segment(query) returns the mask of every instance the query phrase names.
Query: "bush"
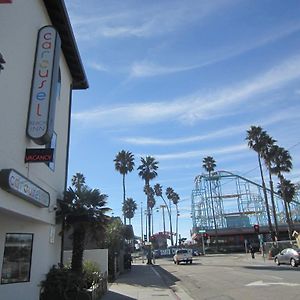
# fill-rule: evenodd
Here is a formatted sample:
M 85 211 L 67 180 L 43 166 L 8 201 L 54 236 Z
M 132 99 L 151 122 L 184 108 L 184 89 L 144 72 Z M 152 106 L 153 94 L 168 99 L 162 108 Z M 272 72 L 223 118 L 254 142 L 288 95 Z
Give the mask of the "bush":
M 75 299 L 78 292 L 81 288 L 83 284 L 82 278 L 76 274 L 73 273 L 70 268 L 53 266 L 48 273 L 45 280 L 41 282 L 41 300 L 62 300 Z
M 100 275 L 101 275 L 99 266 L 94 262 L 90 261 L 84 261 L 83 266 L 83 282 L 84 286 L 83 287 L 88 289 L 89 288 L 95 284 L 99 282 Z
M 83 274 L 79 275 L 75 273 L 68 267 L 57 266 L 53 266 L 48 273 L 45 280 L 41 282 L 41 300 L 63 300 L 76 299 L 79 292 L 85 289 L 91 288 L 93 284 L 99 282 L 100 274 L 100 269 L 96 263 L 89 261 L 85 261 L 83 267 Z

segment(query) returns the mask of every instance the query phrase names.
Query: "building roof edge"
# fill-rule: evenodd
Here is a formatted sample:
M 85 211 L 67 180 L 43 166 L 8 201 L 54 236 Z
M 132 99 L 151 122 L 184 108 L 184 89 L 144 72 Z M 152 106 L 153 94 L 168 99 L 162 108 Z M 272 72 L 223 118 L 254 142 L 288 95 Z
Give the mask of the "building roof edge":
M 48 12 L 52 24 L 58 32 L 62 41 L 62 50 L 65 56 L 72 78 L 72 89 L 87 89 L 89 86 L 88 82 L 75 39 L 70 21 L 64 1 L 65 0 L 43 0 L 45 6 Z

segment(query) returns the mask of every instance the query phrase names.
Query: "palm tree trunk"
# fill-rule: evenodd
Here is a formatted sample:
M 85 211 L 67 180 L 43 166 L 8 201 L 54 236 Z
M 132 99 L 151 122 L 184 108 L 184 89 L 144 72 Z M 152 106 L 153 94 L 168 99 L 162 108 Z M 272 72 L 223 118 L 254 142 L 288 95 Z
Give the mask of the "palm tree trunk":
M 278 176 L 279 177 L 281 186 L 282 188 L 282 196 L 284 203 L 286 217 L 286 221 L 288 226 L 288 231 L 289 239 L 292 240 L 292 231 L 291 226 L 290 217 L 288 209 L 288 204 L 286 200 L 285 189 L 283 181 L 283 177 L 280 172 Z
M 218 238 L 218 233 L 216 219 L 215 217 L 214 204 L 212 193 L 212 188 L 210 179 L 211 177 L 211 172 L 209 172 L 209 187 L 211 200 L 211 204 L 213 217 L 215 232 L 216 244 L 217 249 L 219 249 Z
M 86 232 L 84 227 L 82 224 L 78 224 L 74 227 L 73 236 L 73 249 L 72 254 L 71 267 L 72 271 L 78 274 L 82 274 L 83 268 L 83 257 L 85 238 L 85 234 Z
M 266 208 L 267 215 L 268 221 L 269 232 L 270 232 L 273 242 L 274 240 L 274 235 L 271 218 L 270 213 L 269 205 L 268 200 L 266 189 L 266 187 L 263 173 L 262 168 L 262 166 L 260 156 L 258 152 L 258 158 L 260 173 L 262 181 L 262 184 L 264 197 Z
M 163 221 L 163 229 L 164 237 L 166 232 L 165 221 L 165 213 L 164 206 L 162 206 Z
M 153 212 L 153 208 L 151 208 L 150 212 L 151 210 L 151 219 L 152 225 L 151 230 L 151 234 L 153 237 L 154 229 L 154 224 L 153 217 L 154 219 Z
M 147 195 L 147 207 L 148 223 L 148 242 L 150 242 L 151 234 L 151 212 L 149 202 L 149 195 Z M 151 253 L 151 246 L 149 245 L 148 253 L 147 258 L 147 264 L 152 264 Z M 145 186 L 148 187 L 149 187 L 149 181 L 147 180 L 145 180 Z
M 169 223 L 170 235 L 171 245 L 173 246 L 174 244 L 173 239 L 172 224 L 172 220 L 170 207 L 168 205 L 165 199 L 161 196 L 161 197 L 164 202 L 166 206 L 169 218 Z M 169 201 L 170 205 L 172 204 Z
M 123 205 L 122 210 L 123 210 L 125 203 L 126 194 L 125 187 L 125 174 L 123 174 Z M 126 219 L 125 214 L 123 211 L 124 224 L 126 225 Z
M 171 200 L 169 200 L 169 204 L 170 218 L 170 234 L 171 242 L 171 246 L 174 246 L 173 234 L 172 227 L 172 211 L 171 204 Z
M 278 239 L 279 236 L 278 222 L 277 220 L 276 209 L 274 197 L 274 189 L 273 185 L 272 176 L 269 167 L 269 181 L 271 193 L 271 197 L 272 209 L 273 215 L 275 226 L 275 234 Z

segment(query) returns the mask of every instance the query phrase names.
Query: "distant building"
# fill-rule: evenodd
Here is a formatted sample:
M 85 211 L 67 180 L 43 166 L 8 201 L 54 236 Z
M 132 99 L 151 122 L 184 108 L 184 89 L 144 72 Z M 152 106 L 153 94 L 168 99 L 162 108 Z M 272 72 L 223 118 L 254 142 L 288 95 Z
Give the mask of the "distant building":
M 57 206 L 57 199 L 61 199 L 66 186 L 68 161 L 70 126 L 71 98 L 72 90 L 89 88 L 63 0 L 0 0 L 0 51 L 1 55 L 0 96 L 1 107 L 0 112 L 0 298 L 7 300 L 35 300 L 39 299 L 39 285 L 51 267 L 60 262 L 61 250 L 60 225 L 56 224 L 55 214 Z

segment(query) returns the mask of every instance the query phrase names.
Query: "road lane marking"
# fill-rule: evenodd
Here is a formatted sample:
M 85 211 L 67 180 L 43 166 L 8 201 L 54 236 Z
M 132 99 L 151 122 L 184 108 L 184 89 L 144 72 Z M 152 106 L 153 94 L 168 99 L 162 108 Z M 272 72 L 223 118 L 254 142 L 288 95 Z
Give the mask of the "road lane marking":
M 257 281 L 250 283 L 244 286 L 265 286 L 280 285 L 293 287 L 296 286 L 300 286 L 300 284 L 299 283 L 295 283 L 279 282 L 268 282 L 260 281 Z

